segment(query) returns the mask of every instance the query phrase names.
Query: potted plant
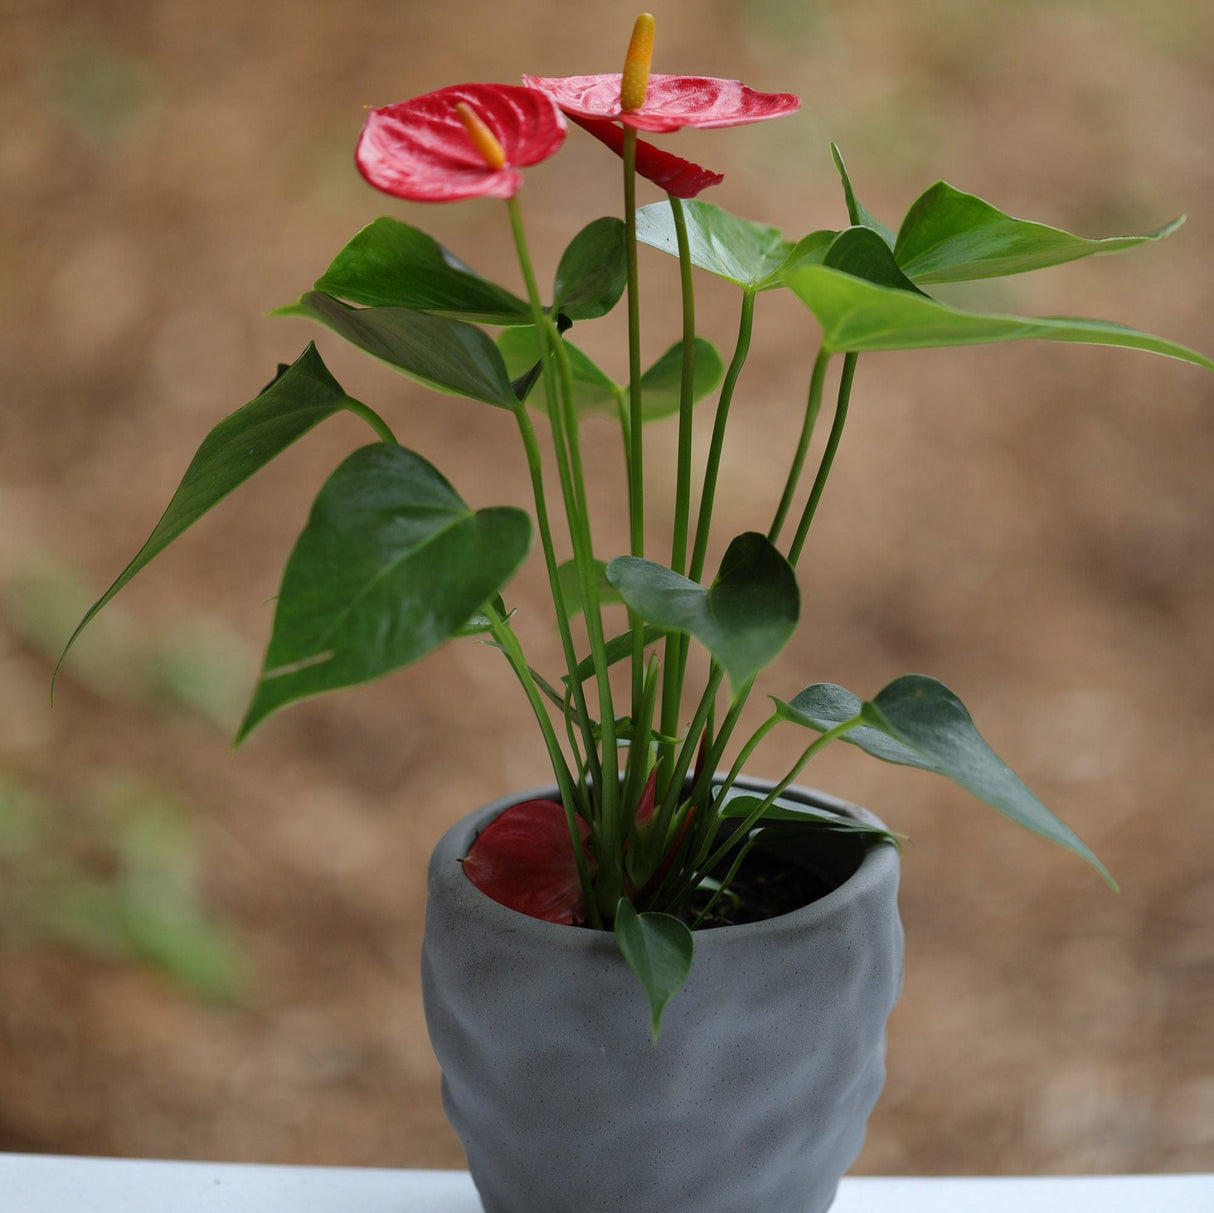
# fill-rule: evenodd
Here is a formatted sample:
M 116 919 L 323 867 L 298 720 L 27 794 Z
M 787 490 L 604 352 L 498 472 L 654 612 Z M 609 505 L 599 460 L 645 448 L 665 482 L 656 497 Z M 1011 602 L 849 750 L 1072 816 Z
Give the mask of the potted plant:
M 153 533 L 76 630 L 193 522 L 311 428 L 341 410 L 363 417 L 376 434 L 325 481 L 285 569 L 265 662 L 239 737 L 290 701 L 385 675 L 457 637 L 475 637 L 498 651 L 515 674 L 551 757 L 552 785 L 506 796 L 457 823 L 431 857 L 424 967 L 428 1023 L 444 1072 L 444 1098 L 489 1213 L 620 1209 L 822 1211 L 857 1150 L 882 1078 L 883 1028 L 901 979 L 897 838 L 867 811 L 793 784 L 808 762 L 834 740 L 951 779 L 1023 826 L 1077 853 L 1113 883 L 1098 859 L 988 747 L 954 692 L 926 675 L 902 675 L 868 699 L 826 682 L 774 690 L 770 715 L 746 738 L 736 732 L 758 676 L 794 634 L 802 610 L 796 571 L 842 436 L 860 353 L 1035 338 L 1141 349 L 1214 369 L 1211 359 L 1164 339 L 1100 320 L 970 313 L 931 297 L 932 284 L 1019 273 L 1164 237 L 1179 221 L 1144 235 L 1091 240 L 1015 217 L 941 182 L 915 200 L 895 234 L 861 206 L 836 148 L 848 221 L 792 239 L 699 199 L 721 176 L 639 137 L 683 128 L 743 125 L 794 114 L 798 98 L 707 77 L 650 74 L 654 19 L 639 17 L 621 73 L 452 86 L 368 113 L 356 146 L 356 166 L 372 185 L 403 200 L 439 202 L 484 195 L 503 199 L 524 287 L 519 293 L 483 277 L 415 226 L 385 217 L 358 232 L 286 314 L 310 317 L 417 381 L 512 413 L 525 456 L 535 510 L 470 506 L 428 460 L 398 443 L 388 421 L 340 387 L 311 344 L 255 397 L 208 433 Z M 716 570 L 707 570 L 717 484 L 732 402 L 747 355 L 760 293 L 790 290 L 817 321 L 800 441 L 778 461 L 770 522 L 731 539 Z M 524 170 L 559 151 L 571 119 L 623 160 L 623 216 L 592 217 L 573 234 L 547 289 L 531 260 L 518 198 Z M 579 425 L 597 412 L 618 422 L 631 550 L 607 560 L 595 543 Z M 565 665 L 558 675 L 532 668 L 503 595 L 537 535 Z M 638 245 L 678 258 L 682 335 L 648 368 L 641 357 Z M 739 333 L 728 366 L 695 326 L 694 271 L 730 280 L 740 291 Z M 620 384 L 570 337 L 626 299 L 629 342 Z M 755 780 L 746 767 L 776 726 L 805 730 L 804 751 L 778 781 Z M 669 549 L 646 552 L 646 489 L 668 487 L 675 503 Z M 646 463 L 645 425 L 677 417 L 677 466 Z M 806 469 L 828 379 L 837 365 L 837 400 L 815 472 Z M 697 475 L 693 451 L 697 401 L 715 398 L 705 461 Z M 709 654 L 702 685 L 687 679 L 692 640 Z M 637 206 L 637 176 L 665 191 L 665 200 Z

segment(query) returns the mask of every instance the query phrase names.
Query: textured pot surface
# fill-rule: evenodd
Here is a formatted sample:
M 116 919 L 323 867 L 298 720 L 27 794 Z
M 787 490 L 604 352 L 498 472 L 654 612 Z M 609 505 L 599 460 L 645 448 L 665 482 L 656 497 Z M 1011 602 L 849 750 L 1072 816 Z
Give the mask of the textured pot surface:
M 898 854 L 884 843 L 865 852 L 849 878 L 829 895 L 797 911 L 761 922 L 697 932 L 692 977 L 667 1008 L 658 1041 L 652 1041 L 645 995 L 608 933 L 547 923 L 518 914 L 486 897 L 465 878 L 459 864 L 480 829 L 511 803 L 536 795 L 557 796 L 554 788 L 504 798 L 464 818 L 442 838 L 430 862 L 423 971 L 427 1024 L 443 1073 L 444 1104 L 488 1213 L 823 1213 L 863 1142 L 866 1121 L 883 1083 L 885 1023 L 899 991 L 902 966 L 902 931 L 897 912 Z M 872 815 L 819 794 L 791 788 L 786 797 L 846 810 L 872 821 Z

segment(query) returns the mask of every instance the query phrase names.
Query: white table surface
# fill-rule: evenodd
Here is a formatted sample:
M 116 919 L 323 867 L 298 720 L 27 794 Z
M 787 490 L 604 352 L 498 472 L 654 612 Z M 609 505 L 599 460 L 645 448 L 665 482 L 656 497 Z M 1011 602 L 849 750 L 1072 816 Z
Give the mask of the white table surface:
M 472 1184 L 466 1172 L 304 1167 L 87 1158 L 0 1153 L 0 1213 L 482 1213 Z M 1198 1175 L 1010 1178 L 848 1178 L 843 1181 L 832 1213 L 1214 1213 L 1214 1174 Z M 658 1213 L 646 1210 L 620 1210 L 624 1213 Z

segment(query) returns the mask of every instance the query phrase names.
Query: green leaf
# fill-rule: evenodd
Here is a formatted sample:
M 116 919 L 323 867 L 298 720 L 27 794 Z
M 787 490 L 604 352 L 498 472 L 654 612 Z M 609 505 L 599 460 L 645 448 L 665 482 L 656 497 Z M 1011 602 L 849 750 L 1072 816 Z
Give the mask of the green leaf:
M 961 699 L 940 681 L 921 675 L 907 675 L 893 681 L 859 709 L 865 723 L 842 737 L 886 761 L 928 769 L 945 776 L 1025 828 L 1067 848 L 1090 863 L 1114 889 L 1116 884 L 1102 863 L 1068 826 L 1050 812 L 981 737 Z M 842 711 L 850 719 L 859 700 L 840 688 L 827 685 L 808 688 L 793 700 L 812 728 L 819 729 Z M 873 733 L 883 735 L 888 741 L 878 741 Z
M 621 388 L 588 358 L 581 349 L 566 340 L 565 345 L 570 363 L 575 411 L 581 416 L 597 414 L 615 418 L 617 414 L 616 403 Z M 535 327 L 525 326 L 506 329 L 498 338 L 497 347 L 505 363 L 508 376 L 515 381 L 526 374 L 541 358 Z M 530 397 L 533 403 L 546 412 L 545 392 L 541 388 Z
M 734 539 L 725 553 L 718 576 L 707 589 L 661 565 L 634 556 L 618 557 L 607 565 L 607 577 L 631 609 L 646 620 L 667 630 L 691 633 L 723 665 L 735 691 L 779 653 L 794 632 L 799 611 L 799 594 L 794 573 L 786 560 L 763 535 L 751 531 Z
M 607 641 L 604 647 L 605 660 L 608 667 L 630 658 L 632 654 L 632 631 L 628 630 Z M 667 634 L 665 629 L 646 624 L 642 627 L 642 643 L 645 648 L 661 639 Z M 579 681 L 583 682 L 595 675 L 595 669 L 593 655 L 589 655 L 579 663 L 576 671 Z M 562 677 L 562 683 L 568 684 L 568 675 Z
M 891 250 L 878 233 L 865 226 L 852 226 L 839 233 L 823 251 L 820 264 L 875 284 L 897 289 L 926 297 L 900 269 Z M 803 258 L 802 264 L 809 264 L 808 258 Z
M 463 322 L 400 307 L 351 308 L 328 295 L 314 291 L 306 294 L 294 305 L 279 310 L 279 314 L 305 316 L 320 321 L 357 346 L 433 389 L 512 409 L 518 405 L 505 364 L 492 340 L 479 328 Z
M 627 281 L 627 247 L 625 225 L 620 219 L 608 216 L 593 221 L 577 234 L 566 249 L 560 261 L 555 278 L 553 311 L 560 311 L 574 321 L 597 318 L 610 312 L 621 296 Z
M 657 1039 L 664 1010 L 671 997 L 684 987 L 691 969 L 694 943 L 690 929 L 676 917 L 662 913 L 648 912 L 639 914 L 627 899 L 621 899 L 616 910 L 614 929 L 620 952 L 643 986 L 650 1005 L 653 1036 Z
M 791 824 L 808 828 L 864 835 L 876 840 L 897 842 L 897 836 L 882 827 L 867 823 L 857 818 L 808 805 L 789 801 L 777 800 L 764 811 L 759 823 L 774 823 Z M 719 808 L 719 816 L 724 819 L 746 820 L 763 804 L 763 798 L 755 796 L 729 796 Z
M 641 377 L 642 399 L 642 417 L 644 422 L 654 421 L 677 414 L 679 410 L 682 378 L 682 342 L 676 342 Z M 693 404 L 712 392 L 720 381 L 724 367 L 719 353 L 710 340 L 696 336 L 693 345 Z
M 777 228 L 744 220 L 710 203 L 692 200 L 683 203 L 691 262 L 696 266 L 748 290 L 764 290 L 782 285 L 776 274 L 794 247 Z M 678 249 L 673 216 L 669 202 L 658 202 L 640 208 L 637 213 L 637 240 L 677 257 Z
M 1182 345 L 1111 322 L 1083 318 L 1061 317 L 1030 318 L 1004 314 L 964 312 L 923 296 L 869 282 L 824 265 L 800 265 L 784 273 L 786 283 L 810 308 L 823 328 L 824 344 L 829 351 L 871 351 L 1003 342 L 1033 338 L 1062 342 L 1096 344 L 1145 350 L 1214 370 L 1214 361 Z
M 562 595 L 566 609 L 571 619 L 582 613 L 584 608 L 579 579 L 575 561 L 571 559 L 561 564 L 557 571 Z M 622 600 L 618 593 L 606 580 L 606 566 L 604 562 L 597 559 L 593 561 L 600 600 L 603 604 L 619 604 Z
M 895 243 L 895 235 L 889 228 L 876 218 L 858 201 L 845 164 L 838 147 L 832 142 L 830 146 L 832 157 L 842 182 L 850 223 L 868 228 L 877 233 L 888 247 L 892 249 Z
M 323 486 L 286 566 L 263 672 L 237 740 L 241 739 L 269 713 L 296 699 L 371 679 L 421 658 L 461 631 L 478 609 L 513 575 L 528 551 L 531 523 L 523 511 L 507 507 L 471 510 L 430 463 L 402 447 L 380 442 L 353 452 Z
M 822 264 L 829 247 L 840 233 L 833 230 L 822 229 L 810 233 L 797 242 L 792 248 L 782 266 L 781 271 L 803 264 Z
M 893 247 L 899 265 L 914 280 L 927 283 L 969 280 L 1022 273 L 1097 254 L 1118 251 L 1168 236 L 1184 222 L 1184 215 L 1146 234 L 1088 240 L 1051 226 L 1013 218 L 976 196 L 959 191 L 942 181 L 930 187 L 910 206 Z
M 529 304 L 479 275 L 421 229 L 384 216 L 364 228 L 340 251 L 323 276 L 315 284 L 315 290 L 368 307 L 400 307 L 473 322 L 507 325 L 530 322 Z M 292 315 L 295 304 L 280 311 Z
M 81 620 L 62 651 L 55 674 L 85 625 L 150 561 L 209 510 L 262 467 L 327 417 L 357 402 L 348 397 L 325 366 L 312 342 L 303 353 L 255 398 L 214 427 L 201 444 L 159 522 L 129 564 Z

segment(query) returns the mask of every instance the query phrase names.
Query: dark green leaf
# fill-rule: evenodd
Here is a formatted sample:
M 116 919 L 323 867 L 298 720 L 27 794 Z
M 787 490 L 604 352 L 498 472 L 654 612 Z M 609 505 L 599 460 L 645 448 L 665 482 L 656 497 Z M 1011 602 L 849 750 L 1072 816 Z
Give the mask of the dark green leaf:
M 610 666 L 632 657 L 632 632 L 629 630 L 614 637 L 605 643 L 604 650 L 606 664 Z M 646 623 L 642 630 L 643 647 L 647 647 L 666 636 L 666 630 Z M 595 674 L 593 656 L 587 656 L 577 666 L 577 675 L 580 681 L 584 682 Z M 562 682 L 568 683 L 568 676 L 563 676 Z
M 578 233 L 562 255 L 555 280 L 553 309 L 563 312 L 573 321 L 591 319 L 608 314 L 619 300 L 627 281 L 626 236 L 624 223 L 616 217 L 603 217 L 592 222 Z
M 923 294 L 900 269 L 891 250 L 878 233 L 865 226 L 852 226 L 839 233 L 823 252 L 820 264 L 879 285 L 919 294 Z M 808 258 L 803 258 L 800 264 L 810 264 Z
M 607 579 L 617 588 L 629 607 L 644 619 L 670 631 L 687 632 L 696 637 L 723 666 L 735 691 L 779 653 L 794 631 L 799 611 L 799 593 L 792 568 L 765 536 L 750 531 L 734 539 L 725 553 L 718 576 L 707 589 L 659 564 L 632 556 L 614 558 L 607 567 Z
M 621 898 L 616 911 L 614 929 L 620 952 L 643 986 L 650 1005 L 653 1035 L 657 1038 L 664 1009 L 672 996 L 683 988 L 690 972 L 694 947 L 692 934 L 686 925 L 672 915 L 650 912 L 638 914 L 630 902 Z
M 763 290 L 782 285 L 776 274 L 794 247 L 777 228 L 739 218 L 710 203 L 686 200 L 683 204 L 691 260 L 694 265 L 733 282 L 746 290 Z M 637 213 L 637 240 L 677 257 L 678 249 L 674 221 L 669 202 L 659 202 L 642 207 Z
M 529 304 L 477 274 L 429 235 L 396 219 L 381 217 L 359 232 L 341 251 L 315 286 L 315 290 L 368 307 L 401 307 L 467 321 L 507 325 L 531 322 Z M 291 314 L 295 305 L 282 310 Z
M 898 263 L 913 280 L 926 283 L 960 281 L 1022 273 L 1101 253 L 1117 251 L 1168 236 L 1184 222 L 1183 215 L 1153 232 L 1137 235 L 1088 240 L 1054 227 L 1013 218 L 978 197 L 957 190 L 941 181 L 926 190 L 910 207 L 900 229 L 894 249 Z
M 808 805 L 790 801 L 778 800 L 766 808 L 759 822 L 764 823 L 786 823 L 810 828 L 865 835 L 874 839 L 896 841 L 896 835 L 882 827 L 869 824 L 857 818 Z M 724 819 L 746 820 L 764 803 L 762 797 L 744 795 L 727 797 L 719 809 L 719 816 Z
M 461 631 L 481 605 L 511 577 L 528 552 L 531 522 L 523 511 L 509 507 L 471 510 L 430 463 L 402 447 L 380 442 L 354 452 L 324 484 L 285 570 L 262 676 L 239 735 L 242 739 L 264 716 L 291 701 L 327 690 L 363 682 L 419 659 Z
M 479 327 L 459 321 L 399 307 L 352 308 L 321 292 L 306 293 L 298 303 L 278 313 L 306 316 L 326 324 L 345 339 L 432 388 L 510 409 L 518 406 L 505 365 L 494 343 Z
M 784 719 L 805 727 L 824 733 L 861 714 L 863 705 L 861 700 L 851 692 L 835 684 L 819 683 L 806 688 L 787 703 L 774 698 L 777 713 Z M 856 745 L 876 757 L 888 762 L 917 767 L 939 773 L 938 765 L 927 757 L 895 740 L 885 732 L 867 725 L 857 725 L 841 735 L 840 740 Z
M 145 565 L 212 507 L 317 424 L 353 402 L 328 371 L 311 342 L 294 364 L 284 367 L 262 393 L 214 427 L 201 444 L 159 522 L 133 559 L 79 623 L 59 658 L 59 665 L 85 626 Z
M 850 223 L 868 228 L 876 232 L 887 246 L 892 249 L 895 243 L 895 235 L 889 228 L 871 214 L 859 201 L 856 195 L 848 172 L 838 147 L 832 142 L 830 146 L 833 159 L 843 185 Z
M 785 281 L 809 307 L 823 327 L 825 347 L 830 351 L 870 351 L 1003 342 L 1030 338 L 1075 343 L 1097 344 L 1145 350 L 1214 370 L 1214 362 L 1204 355 L 1170 341 L 1111 322 L 1082 318 L 1060 317 L 1029 318 L 1012 315 L 964 312 L 921 295 L 877 285 L 823 265 L 802 265 L 785 272 Z

